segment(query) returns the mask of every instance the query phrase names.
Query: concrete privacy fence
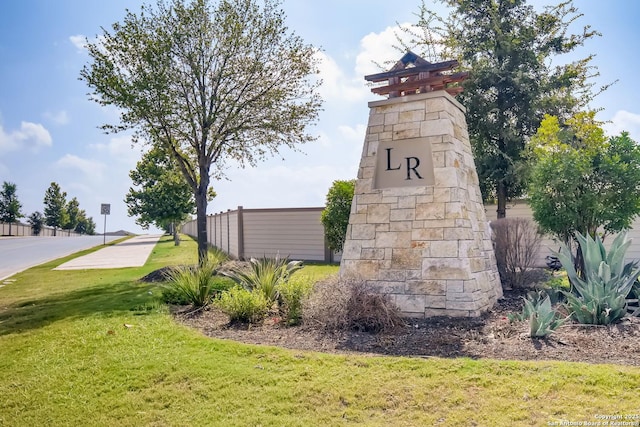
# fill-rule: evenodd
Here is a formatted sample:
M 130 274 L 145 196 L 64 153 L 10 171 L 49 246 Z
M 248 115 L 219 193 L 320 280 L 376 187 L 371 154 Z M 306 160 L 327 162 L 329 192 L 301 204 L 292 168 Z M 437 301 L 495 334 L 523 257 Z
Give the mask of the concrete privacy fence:
M 293 208 L 244 209 L 240 206 L 236 209 L 207 216 L 207 226 L 209 243 L 238 259 L 248 259 L 252 257 L 273 256 L 278 254 L 295 259 L 324 262 L 340 262 L 340 254 L 333 253 L 326 245 L 323 227 L 319 218 L 324 207 Z M 634 240 L 627 252 L 627 261 L 640 260 L 640 219 L 636 219 L 633 223 L 628 236 Z M 507 218 L 525 218 L 533 221 L 533 212 L 525 200 L 511 202 L 507 207 Z M 559 248 L 559 243 L 548 235 L 542 239 L 541 246 L 536 265 L 545 267 L 545 257 Z M 192 220 L 182 225 L 182 232 L 195 238 L 197 234 L 196 221 Z M 496 205 L 486 204 L 485 209 L 487 220 L 492 221 L 496 219 Z M 18 234 L 15 230 L 16 224 L 12 224 L 12 235 L 19 235 L 30 232 L 29 225 Z M 52 229 L 43 229 L 41 235 L 47 236 L 52 235 Z M 8 233 L 8 224 L 3 224 L 3 234 Z M 67 235 L 66 231 L 58 230 L 58 235 Z M 605 243 L 613 240 L 609 238 Z
M 630 230 L 628 230 L 628 236 L 632 242 L 626 253 L 626 262 L 640 260 L 640 216 L 633 220 Z M 532 211 L 526 200 L 518 200 L 507 204 L 507 218 L 525 218 L 530 220 L 535 224 Z M 538 266 L 545 266 L 545 257 L 555 251 L 559 250 L 560 244 L 558 240 L 549 235 L 545 235 L 542 240 L 537 263 Z M 497 211 L 497 206 L 486 204 L 485 209 L 488 220 L 492 221 L 496 219 Z M 604 243 L 607 248 L 613 240 L 613 236 L 606 236 Z
M 23 237 L 34 236 L 31 225 L 20 223 L 0 223 L 0 236 L 14 236 Z M 67 230 L 57 229 L 55 236 L 59 237 L 80 236 L 81 234 Z M 43 226 L 39 235 L 41 237 L 50 237 L 54 236 L 54 229 L 47 226 Z
M 339 262 L 339 255 L 331 252 L 325 243 L 324 229 L 320 219 L 323 207 L 255 209 L 245 209 L 240 206 L 236 209 L 207 216 L 207 230 L 209 244 L 225 252 L 234 258 L 240 259 L 281 256 L 299 260 L 326 262 Z M 197 234 L 196 220 L 192 220 L 182 225 L 182 232 L 195 238 Z

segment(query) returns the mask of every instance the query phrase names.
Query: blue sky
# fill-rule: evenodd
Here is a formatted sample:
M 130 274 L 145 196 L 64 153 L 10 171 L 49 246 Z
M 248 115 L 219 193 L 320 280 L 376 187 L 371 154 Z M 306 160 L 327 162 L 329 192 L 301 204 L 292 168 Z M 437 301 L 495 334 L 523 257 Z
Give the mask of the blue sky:
M 123 18 L 126 7 L 135 12 L 143 2 L 136 0 L 89 1 L 85 0 L 11 0 L 4 3 L 0 21 L 0 181 L 15 182 L 25 215 L 43 209 L 44 194 L 52 181 L 58 182 L 69 198 L 77 197 L 81 206 L 96 222 L 98 231 L 102 232 L 101 203 L 111 203 L 111 214 L 107 219 L 107 230 L 142 231 L 127 214 L 123 199 L 131 184 L 128 174 L 141 155 L 127 134 L 104 135 L 97 126 L 114 122 L 117 117 L 113 109 L 103 108 L 88 100 L 86 84 L 78 79 L 80 68 L 90 60 L 80 43 L 84 37 L 93 37 Z M 231 167 L 227 172 L 228 180 L 213 184 L 218 196 L 209 206 L 209 214 L 241 206 L 251 208 L 321 206 L 333 179 L 350 179 L 356 176 L 368 114 L 367 102 L 378 98 L 366 88 L 363 75 L 379 71 L 372 62 L 397 59 L 402 55 L 393 49 L 393 28 L 397 23 L 413 23 L 420 1 L 393 2 L 378 0 L 284 0 L 288 26 L 308 42 L 321 48 L 324 109 L 317 124 L 309 130 L 319 137 L 317 141 L 300 147 L 304 153 L 283 151 L 281 156 L 244 170 Z M 602 110 L 597 117 L 612 122 L 606 125 L 610 134 L 628 130 L 636 141 L 640 141 L 640 92 L 637 82 L 640 2 L 633 0 L 600 1 L 576 0 L 575 4 L 585 16 L 577 22 L 581 25 L 591 25 L 604 35 L 590 42 L 579 54 L 596 53 L 593 63 L 600 69 L 599 85 L 619 79 L 617 84 L 596 99 L 593 106 Z M 532 4 L 539 6 L 548 3 L 536 0 Z

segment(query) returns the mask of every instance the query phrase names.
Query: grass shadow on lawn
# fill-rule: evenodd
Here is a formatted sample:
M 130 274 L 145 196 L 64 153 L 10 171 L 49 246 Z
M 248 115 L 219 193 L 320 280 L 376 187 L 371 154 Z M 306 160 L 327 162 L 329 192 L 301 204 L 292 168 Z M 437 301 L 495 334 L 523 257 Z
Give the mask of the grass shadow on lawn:
M 60 293 L 50 294 L 43 298 L 17 302 L 4 307 L 0 307 L 0 336 L 16 333 L 21 333 L 46 326 L 57 321 L 70 318 L 77 318 L 98 315 L 108 315 L 119 312 L 137 311 L 144 313 L 144 307 L 154 300 L 148 292 L 156 286 L 132 281 L 121 281 Z

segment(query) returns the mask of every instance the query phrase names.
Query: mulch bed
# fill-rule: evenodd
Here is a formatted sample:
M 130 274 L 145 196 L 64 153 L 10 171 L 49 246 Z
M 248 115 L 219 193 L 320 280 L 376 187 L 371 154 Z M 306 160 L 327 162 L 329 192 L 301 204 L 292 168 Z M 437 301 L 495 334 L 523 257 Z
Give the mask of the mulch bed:
M 430 357 L 517 360 L 551 360 L 640 366 L 640 318 L 628 318 L 613 326 L 581 326 L 569 322 L 545 339 L 534 339 L 529 337 L 526 323 L 510 323 L 506 314 L 521 311 L 523 291 L 505 291 L 505 295 L 491 311 L 479 318 L 467 319 L 452 318 L 406 319 L 406 324 L 393 332 L 376 334 L 354 331 L 327 332 L 306 326 L 287 327 L 277 318 L 269 317 L 261 325 L 230 325 L 227 317 L 215 308 L 191 313 L 185 308 L 174 309 L 174 316 L 179 322 L 199 330 L 206 336 L 246 343 L 276 346 L 293 349 L 333 353 L 353 353 L 419 357 Z

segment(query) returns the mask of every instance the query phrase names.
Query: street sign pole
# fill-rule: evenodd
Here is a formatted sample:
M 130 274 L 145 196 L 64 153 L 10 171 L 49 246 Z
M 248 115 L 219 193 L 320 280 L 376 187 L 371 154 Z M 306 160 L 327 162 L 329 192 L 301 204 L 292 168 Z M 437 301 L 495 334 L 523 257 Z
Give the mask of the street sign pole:
M 101 204 L 101 212 L 104 216 L 103 240 L 103 245 L 106 245 L 106 219 L 108 214 L 109 216 L 110 212 L 110 204 Z

